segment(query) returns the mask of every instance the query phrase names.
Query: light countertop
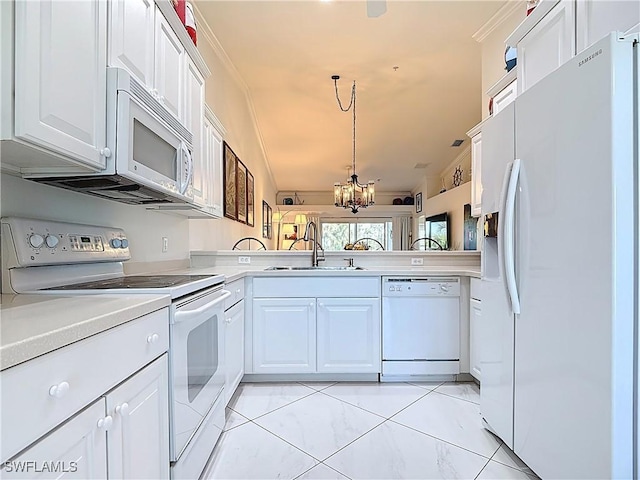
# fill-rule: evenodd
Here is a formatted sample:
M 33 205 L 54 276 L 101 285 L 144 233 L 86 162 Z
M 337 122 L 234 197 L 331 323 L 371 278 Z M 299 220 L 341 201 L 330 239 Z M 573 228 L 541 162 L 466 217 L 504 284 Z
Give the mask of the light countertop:
M 236 267 L 228 266 L 218 266 L 191 268 L 167 273 L 216 274 L 224 274 L 227 283 L 244 277 L 271 277 L 276 276 L 288 277 L 292 276 L 305 277 L 333 277 L 337 276 L 360 277 L 383 276 L 428 276 L 432 275 L 445 276 L 466 276 L 480 278 L 480 269 L 432 266 L 411 268 L 412 267 L 366 267 L 362 270 L 265 270 L 266 266 L 244 266 L 240 265 Z
M 0 306 L 0 371 L 101 332 L 170 305 L 171 301 L 169 295 L 113 295 L 109 294 L 72 296 L 68 295 L 37 295 L 22 294 L 18 295 L 2 295 Z

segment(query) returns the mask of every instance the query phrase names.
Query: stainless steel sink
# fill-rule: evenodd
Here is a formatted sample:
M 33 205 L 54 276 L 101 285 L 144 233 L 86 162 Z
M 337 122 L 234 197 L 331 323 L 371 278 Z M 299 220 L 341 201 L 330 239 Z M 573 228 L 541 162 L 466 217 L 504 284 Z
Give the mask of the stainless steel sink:
M 312 271 L 316 270 L 327 271 L 345 271 L 364 270 L 364 267 L 354 266 L 293 266 L 272 266 L 264 269 L 270 271 Z

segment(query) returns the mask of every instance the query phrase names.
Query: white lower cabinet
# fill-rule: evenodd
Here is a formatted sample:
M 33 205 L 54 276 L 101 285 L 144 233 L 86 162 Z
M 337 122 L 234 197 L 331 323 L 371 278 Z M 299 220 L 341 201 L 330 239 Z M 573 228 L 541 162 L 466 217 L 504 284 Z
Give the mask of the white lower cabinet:
M 472 298 L 470 302 L 470 373 L 479 381 L 481 381 L 481 366 L 482 337 L 481 332 L 482 328 L 481 307 L 481 301 Z
M 244 374 L 244 300 L 241 300 L 225 312 L 225 370 L 226 374 L 225 383 L 225 399 L 227 404 L 229 403 Z
M 294 374 L 305 373 L 380 373 L 381 359 L 380 347 L 381 341 L 380 298 L 309 297 L 295 298 L 257 298 L 253 300 L 253 374 L 266 373 Z
M 376 298 L 317 298 L 317 371 L 324 373 L 379 373 L 381 364 L 380 339 L 380 300 Z
M 160 479 L 169 477 L 169 451 L 168 406 L 169 402 L 168 391 L 168 370 L 167 355 L 165 354 L 106 395 L 107 412 L 113 419 L 112 425 L 108 430 L 108 465 L 110 478 L 133 479 Z
M 104 425 L 105 419 L 105 399 L 100 399 L 89 407 L 49 434 L 19 455 L 3 465 L 0 475 L 3 479 L 65 478 L 84 479 L 107 479 L 107 439 Z M 102 419 L 102 427 L 97 425 Z
M 265 298 L 253 300 L 253 361 L 254 373 L 314 373 L 316 369 L 316 343 L 315 298 Z

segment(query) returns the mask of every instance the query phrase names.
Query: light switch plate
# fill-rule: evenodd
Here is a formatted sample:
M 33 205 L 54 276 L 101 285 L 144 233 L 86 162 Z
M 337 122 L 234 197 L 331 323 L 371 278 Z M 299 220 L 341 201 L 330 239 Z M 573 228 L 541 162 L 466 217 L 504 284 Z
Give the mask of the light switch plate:
M 413 257 L 415 258 L 411 258 L 411 265 L 423 265 L 424 261 L 424 259 L 422 258 L 417 258 Z
M 238 259 L 238 263 L 241 264 L 250 264 L 251 262 L 251 258 L 248 256 L 239 256 Z

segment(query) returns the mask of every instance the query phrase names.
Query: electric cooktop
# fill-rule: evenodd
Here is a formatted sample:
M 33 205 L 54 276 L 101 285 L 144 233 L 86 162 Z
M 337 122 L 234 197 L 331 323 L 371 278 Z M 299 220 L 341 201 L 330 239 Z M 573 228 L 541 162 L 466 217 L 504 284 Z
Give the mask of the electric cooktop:
M 166 288 L 184 285 L 201 280 L 210 278 L 214 275 L 157 275 L 153 276 L 126 276 L 109 279 L 79 283 L 48 288 L 42 290 L 94 290 L 117 289 L 133 289 Z

